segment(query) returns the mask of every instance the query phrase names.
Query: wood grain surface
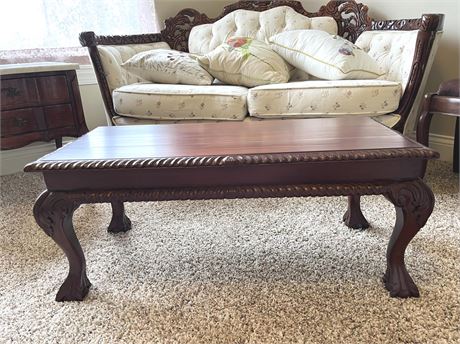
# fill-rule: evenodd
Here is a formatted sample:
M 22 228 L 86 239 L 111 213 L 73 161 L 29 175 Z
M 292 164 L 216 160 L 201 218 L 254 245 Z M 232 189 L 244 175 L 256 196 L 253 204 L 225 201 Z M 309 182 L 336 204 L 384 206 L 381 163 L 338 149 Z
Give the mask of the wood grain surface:
M 174 157 L 198 157 L 224 155 L 290 153 L 303 152 L 317 152 L 383 149 L 423 148 L 423 146 L 366 117 L 347 118 L 280 120 L 249 122 L 156 125 L 148 126 L 100 127 L 60 150 L 45 157 L 39 161 L 94 160 L 101 160 Z

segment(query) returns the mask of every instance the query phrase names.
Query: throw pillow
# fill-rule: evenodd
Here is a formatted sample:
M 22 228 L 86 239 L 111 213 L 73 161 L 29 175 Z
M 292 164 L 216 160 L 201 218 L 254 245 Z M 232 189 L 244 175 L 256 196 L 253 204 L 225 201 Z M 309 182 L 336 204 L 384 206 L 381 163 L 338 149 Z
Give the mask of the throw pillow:
M 289 79 L 289 71 L 288 66 L 282 58 L 272 50 L 268 44 L 248 37 L 232 37 L 212 51 L 205 55 L 197 58 L 200 64 L 212 75 L 216 78 L 225 83 L 235 85 L 241 85 L 249 87 L 274 83 L 286 83 Z
M 318 30 L 294 30 L 280 33 L 271 37 L 269 41 L 273 50 L 283 57 L 290 64 L 310 74 L 319 78 L 329 80 L 352 79 L 374 79 L 384 74 L 376 62 L 365 52 L 349 41 L 337 35 L 331 35 L 326 32 Z
M 214 78 L 193 58 L 187 53 L 173 50 L 163 49 L 156 49 L 138 53 L 121 65 L 126 70 L 144 79 L 155 83 L 178 84 L 205 85 L 210 85 Z
M 304 71 L 300 69 L 290 66 L 289 74 L 290 74 L 289 82 L 302 81 L 306 81 L 310 79 L 309 74 Z

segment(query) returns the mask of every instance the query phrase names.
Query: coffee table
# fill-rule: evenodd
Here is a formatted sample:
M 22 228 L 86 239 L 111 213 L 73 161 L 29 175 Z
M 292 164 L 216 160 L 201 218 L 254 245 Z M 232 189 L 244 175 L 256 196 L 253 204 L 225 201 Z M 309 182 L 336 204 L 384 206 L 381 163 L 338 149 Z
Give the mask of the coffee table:
M 338 196 L 348 196 L 348 209 L 344 216 L 345 225 L 354 228 L 365 228 L 369 226 L 360 209 L 360 195 L 383 194 L 396 208 L 397 220 L 387 248 L 387 267 L 383 278 L 385 287 L 393 297 L 418 297 L 419 292 L 404 263 L 404 255 L 407 245 L 429 218 L 434 206 L 434 195 L 422 179 L 427 160 L 439 157 L 438 153 L 368 118 L 357 117 L 351 118 L 311 119 L 194 124 L 112 127 L 100 127 L 52 153 L 24 167 L 26 172 L 42 172 L 47 189 L 36 200 L 33 212 L 38 225 L 61 247 L 69 260 L 69 273 L 56 296 L 56 301 L 83 300 L 91 285 L 87 277 L 85 258 L 72 224 L 73 212 L 83 203 L 112 203 L 112 219 L 108 228 L 110 232 L 125 232 L 132 226 L 124 210 L 124 202 L 269 197 Z

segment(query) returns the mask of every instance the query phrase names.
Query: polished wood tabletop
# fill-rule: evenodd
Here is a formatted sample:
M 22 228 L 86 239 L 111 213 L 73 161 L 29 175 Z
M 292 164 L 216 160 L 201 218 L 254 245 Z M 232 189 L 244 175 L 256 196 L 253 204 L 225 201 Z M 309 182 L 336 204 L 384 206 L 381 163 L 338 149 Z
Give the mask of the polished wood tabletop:
M 173 157 L 193 157 L 254 154 L 310 152 L 320 152 L 382 149 L 423 148 L 423 146 L 382 125 L 367 117 L 349 117 L 347 118 L 324 118 L 238 122 L 126 126 L 118 127 L 99 127 L 63 148 L 43 157 L 40 161 L 51 161 L 102 160 Z

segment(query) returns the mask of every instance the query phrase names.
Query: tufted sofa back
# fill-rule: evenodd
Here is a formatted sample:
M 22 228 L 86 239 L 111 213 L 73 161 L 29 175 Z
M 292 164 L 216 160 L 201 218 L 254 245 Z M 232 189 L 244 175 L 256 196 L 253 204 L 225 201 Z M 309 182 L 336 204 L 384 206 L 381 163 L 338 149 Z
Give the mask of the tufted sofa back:
M 404 92 L 409 82 L 410 77 L 417 46 L 417 39 L 419 34 L 419 30 L 403 31 L 396 31 L 388 30 L 386 31 L 365 31 L 360 35 L 355 44 L 368 53 L 373 58 L 374 58 L 385 73 L 380 79 L 399 82 Z M 433 45 L 428 63 L 431 65 L 432 61 L 437 50 L 437 42 L 441 34 L 438 34 Z
M 299 29 L 313 29 L 322 30 L 332 34 L 337 34 L 338 29 L 336 21 L 331 17 L 318 17 L 310 18 L 300 14 L 290 7 L 286 6 L 281 6 L 261 12 L 246 10 L 237 10 L 230 13 L 212 24 L 205 24 L 196 26 L 191 30 L 188 42 L 189 52 L 197 54 L 205 54 L 213 50 L 231 36 L 242 36 L 251 37 L 262 41 L 266 41 L 272 36 L 280 32 Z

